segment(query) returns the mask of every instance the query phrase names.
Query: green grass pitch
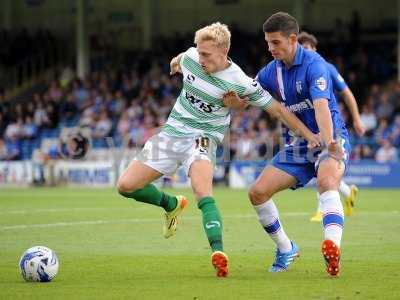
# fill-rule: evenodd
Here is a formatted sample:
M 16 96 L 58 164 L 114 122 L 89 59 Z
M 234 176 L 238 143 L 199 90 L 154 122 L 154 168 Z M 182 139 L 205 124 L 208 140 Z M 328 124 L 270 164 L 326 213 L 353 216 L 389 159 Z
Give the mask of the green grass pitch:
M 230 259 L 230 277 L 217 279 L 210 262 L 210 252 L 201 224 L 200 214 L 189 190 L 178 191 L 189 196 L 190 204 L 181 219 L 176 236 L 167 240 L 162 237 L 162 209 L 121 198 L 113 189 L 39 188 L 19 189 L 2 189 L 0 191 L 0 299 L 222 299 L 400 299 L 400 190 L 361 190 L 353 217 L 346 218 L 342 249 L 342 265 L 340 277 L 332 279 L 326 274 L 320 251 L 322 236 L 321 224 L 308 221 L 316 206 L 315 190 L 290 191 L 281 193 L 275 197 L 284 227 L 289 236 L 299 244 L 301 256 L 286 273 L 273 274 L 266 272 L 273 259 L 274 245 L 258 223 L 255 213 L 247 200 L 246 191 L 223 188 L 216 188 L 215 193 L 224 221 L 224 248 Z M 25 283 L 18 272 L 18 261 L 21 254 L 28 248 L 35 245 L 45 245 L 55 250 L 60 259 L 60 272 L 52 283 Z

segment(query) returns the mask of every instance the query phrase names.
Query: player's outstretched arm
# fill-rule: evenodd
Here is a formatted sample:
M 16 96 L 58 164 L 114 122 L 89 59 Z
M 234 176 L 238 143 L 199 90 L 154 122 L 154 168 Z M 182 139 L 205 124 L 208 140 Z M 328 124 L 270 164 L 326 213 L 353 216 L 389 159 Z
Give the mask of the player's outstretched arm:
M 177 73 L 182 73 L 182 71 L 180 65 L 180 61 L 183 55 L 183 53 L 180 53 L 180 54 L 173 58 L 170 63 L 170 75 L 173 75 Z
M 324 98 L 320 98 L 313 101 L 315 113 L 316 122 L 317 122 L 321 137 L 324 144 L 328 149 L 330 155 L 338 160 L 342 158 L 343 154 L 341 149 L 341 145 L 338 145 L 337 141 L 334 139 L 333 132 L 333 125 L 331 115 L 331 113 L 329 109 L 328 100 Z
M 344 99 L 344 101 L 349 110 L 353 120 L 353 126 L 358 136 L 363 136 L 365 132 L 365 129 L 360 117 L 360 116 L 357 103 L 355 98 L 351 90 L 347 86 L 341 93 L 341 94 Z
M 321 143 L 319 135 L 312 133 L 294 114 L 289 111 L 285 107 L 275 100 L 271 99 L 272 103 L 267 107 L 266 111 L 274 116 L 279 119 L 294 132 L 299 135 L 303 136 L 308 142 L 310 148 L 319 147 Z
M 314 106 L 316 122 L 317 122 L 321 137 L 325 145 L 328 145 L 334 141 L 333 134 L 333 125 L 331 115 L 328 104 L 328 100 L 324 98 L 319 98 L 314 101 Z

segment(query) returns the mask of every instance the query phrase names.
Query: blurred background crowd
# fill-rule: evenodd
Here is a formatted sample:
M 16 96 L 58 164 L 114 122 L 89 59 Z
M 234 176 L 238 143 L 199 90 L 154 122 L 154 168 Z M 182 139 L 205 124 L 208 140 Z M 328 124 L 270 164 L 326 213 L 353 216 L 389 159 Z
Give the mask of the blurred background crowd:
M 176 34 L 174 38 L 158 38 L 156 45 L 151 51 L 127 51 L 119 55 L 118 64 L 114 60 L 114 52 L 106 37 L 96 36 L 91 39 L 96 54 L 91 59 L 91 73 L 82 80 L 78 79 L 71 67 L 62 67 L 54 77 L 41 82 L 27 92 L 15 99 L 7 98 L 7 91 L 0 87 L 0 160 L 16 160 L 29 159 L 34 151 L 42 147 L 44 139 L 57 139 L 64 127 L 82 126 L 89 129 L 94 149 L 109 146 L 105 138 L 112 137 L 114 146 L 125 144 L 131 147 L 140 147 L 164 124 L 181 88 L 181 77 L 169 75 L 169 62 L 172 57 L 192 46 L 193 32 L 186 35 Z M 356 21 L 341 30 L 340 20 L 334 33 L 313 32 L 320 41 L 318 50 L 325 58 L 336 66 L 355 95 L 366 131 L 365 137 L 358 137 L 351 128 L 352 120 L 339 96 L 338 101 L 351 134 L 351 140 L 353 145 L 352 160 L 373 159 L 379 162 L 398 161 L 399 155 L 397 149 L 400 145 L 400 84 L 396 78 L 396 61 L 395 42 L 362 42 L 356 37 L 361 34 Z M 258 160 L 270 155 L 268 145 L 279 145 L 280 126 L 263 111 L 251 107 L 244 111 L 233 113 L 228 144 L 231 159 Z M 25 29 L 19 32 L 0 31 L 0 44 L 6 43 L 11 46 L 0 49 L 0 61 L 3 65 L 15 64 L 17 57 L 28 58 L 39 51 L 56 58 L 57 47 L 62 47 L 48 30 L 42 30 L 32 33 Z M 232 42 L 230 57 L 250 76 L 255 76 L 260 68 L 271 59 L 268 53 L 262 34 L 249 33 L 232 24 Z M 50 148 L 44 150 L 48 156 L 58 157 L 56 151 Z

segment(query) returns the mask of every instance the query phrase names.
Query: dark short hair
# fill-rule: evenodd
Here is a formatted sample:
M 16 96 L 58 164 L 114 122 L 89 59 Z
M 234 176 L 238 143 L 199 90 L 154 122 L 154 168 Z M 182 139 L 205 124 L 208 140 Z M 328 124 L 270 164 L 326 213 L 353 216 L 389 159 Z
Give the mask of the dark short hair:
M 300 44 L 309 43 L 312 47 L 316 48 L 318 42 L 317 38 L 313 35 L 304 31 L 302 31 L 298 36 L 298 41 Z
M 279 12 L 272 15 L 264 22 L 263 26 L 263 30 L 265 33 L 278 32 L 282 32 L 285 36 L 289 36 L 291 34 L 299 35 L 299 26 L 297 21 L 294 17 L 287 13 L 283 12 Z

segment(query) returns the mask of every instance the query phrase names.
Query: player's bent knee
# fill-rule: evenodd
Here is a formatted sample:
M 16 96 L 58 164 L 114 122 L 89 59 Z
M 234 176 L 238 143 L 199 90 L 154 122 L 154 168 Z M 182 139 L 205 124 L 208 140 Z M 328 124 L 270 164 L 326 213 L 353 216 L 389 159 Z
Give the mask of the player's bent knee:
M 143 187 L 137 185 L 137 184 L 131 182 L 125 177 L 121 176 L 118 180 L 117 185 L 117 189 L 120 194 L 133 192 Z
M 319 191 L 322 192 L 330 190 L 336 190 L 338 187 L 338 182 L 334 178 L 327 176 L 323 176 L 325 177 L 318 177 L 317 180 L 317 186 Z
M 262 189 L 256 185 L 252 185 L 249 190 L 248 192 L 248 196 L 253 205 L 258 205 L 263 203 L 270 198 L 269 192 L 264 189 Z
M 123 193 L 129 192 L 128 188 L 129 188 L 127 184 L 123 179 L 119 178 L 117 182 L 117 186 L 116 184 L 117 189 L 120 194 Z

